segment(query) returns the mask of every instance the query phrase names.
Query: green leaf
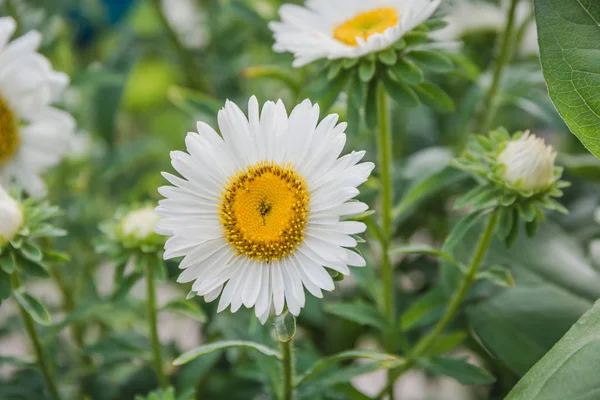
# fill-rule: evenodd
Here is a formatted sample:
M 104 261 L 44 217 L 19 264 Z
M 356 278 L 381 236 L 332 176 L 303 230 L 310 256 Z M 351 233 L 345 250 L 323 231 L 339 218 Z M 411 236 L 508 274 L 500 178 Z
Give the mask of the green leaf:
M 287 311 L 282 314 L 276 317 L 274 322 L 277 339 L 281 342 L 288 342 L 292 340 L 296 333 L 296 317 Z
M 422 83 L 424 78 L 422 70 L 413 62 L 410 59 L 402 58 L 393 66 L 392 71 L 397 78 L 402 81 L 410 85 L 416 85 Z
M 376 309 L 369 305 L 362 303 L 341 303 L 339 304 L 327 304 L 325 307 L 325 311 L 339 317 L 356 323 L 360 325 L 369 325 L 383 331 L 387 329 L 388 325 L 386 318 Z
M 430 316 L 434 315 L 447 304 L 447 298 L 440 287 L 434 288 L 424 295 L 420 296 L 402 315 L 400 319 L 400 327 L 402 331 L 408 331 L 418 326 L 422 325 L 423 321 L 430 323 L 432 322 Z
M 417 206 L 424 201 L 438 194 L 441 190 L 467 178 L 467 174 L 454 168 L 446 167 L 431 174 L 426 177 L 408 189 L 397 206 L 394 207 L 393 214 L 394 219 L 401 218 L 413 208 Z
M 429 82 L 424 82 L 414 87 L 420 99 L 423 103 L 440 112 L 444 113 L 455 112 L 455 106 L 453 101 L 446 92 L 442 90 L 439 86 Z
M 577 136 L 591 153 L 600 159 L 600 102 L 598 98 L 600 87 L 600 2 L 587 0 L 535 0 L 535 13 L 538 31 L 542 68 L 552 101 L 572 132 Z
M 166 311 L 178 313 L 196 320 L 200 322 L 206 322 L 208 318 L 204 311 L 196 302 L 188 300 L 176 300 L 169 303 L 162 307 L 161 311 Z
M 397 356 L 389 354 L 375 352 L 373 351 L 351 350 L 336 354 L 318 361 L 306 370 L 296 381 L 296 387 L 315 376 L 316 374 L 325 369 L 343 361 L 353 359 L 367 359 L 379 361 L 384 361 L 397 362 L 400 360 Z
M 46 265 L 42 262 L 38 261 L 36 262 L 22 256 L 17 261 L 19 269 L 29 275 L 42 278 L 49 278 L 50 274 L 47 269 Z
M 189 116 L 196 117 L 200 114 L 216 115 L 222 106 L 222 103 L 212 97 L 200 92 L 185 88 L 176 86 L 173 86 L 169 88 L 167 95 L 171 103 Z
M 493 266 L 489 268 L 481 271 L 477 275 L 477 279 L 487 280 L 494 284 L 498 286 L 505 287 L 514 287 L 515 283 L 514 279 L 510 270 L 502 266 Z
M 247 341 L 222 341 L 202 346 L 187 352 L 178 357 L 178 358 L 172 363 L 177 366 L 185 364 L 203 355 L 229 348 L 242 348 L 255 350 L 265 355 L 279 359 L 281 359 L 281 356 L 279 352 L 275 350 L 258 343 Z
M 310 385 L 304 385 L 299 389 L 301 398 L 312 399 L 319 398 L 323 391 L 325 389 L 333 386 L 351 381 L 354 377 L 366 374 L 382 369 L 388 370 L 402 366 L 406 361 L 402 359 L 395 360 L 381 360 L 375 361 L 361 365 L 353 365 L 328 374 L 323 374 L 322 378 L 312 380 Z
M 391 254 L 411 254 L 428 255 L 441 258 L 451 263 L 457 264 L 457 262 L 452 255 L 439 249 L 437 249 L 427 245 L 415 244 L 417 245 L 408 245 L 395 248 L 391 250 Z
M 481 341 L 489 351 L 512 370 L 519 374 L 524 374 L 555 344 L 600 295 L 600 273 L 591 266 L 580 243 L 556 225 L 547 222 L 542 225 L 534 238 L 521 237 L 510 252 L 506 250 L 500 241 L 494 241 L 487 255 L 487 262 L 492 265 L 499 264 L 510 267 L 516 283 L 515 287 L 498 291 L 496 295 L 483 300 L 467 308 L 467 315 L 471 326 Z M 473 234 L 466 238 L 464 243 L 473 243 L 478 238 Z M 468 254 L 468 245 L 463 251 Z
M 13 292 L 15 299 L 18 303 L 31 317 L 35 322 L 41 325 L 47 326 L 51 325 L 50 315 L 44 305 L 36 298 L 22 290 L 17 291 Z
M 465 215 L 454 227 L 446 239 L 442 249 L 446 252 L 451 252 L 455 248 L 457 244 L 461 242 L 468 233 L 481 219 L 486 213 L 484 212 L 477 212 Z
M 385 88 L 387 92 L 390 96 L 395 101 L 401 106 L 410 108 L 415 107 L 420 104 L 417 96 L 413 90 L 407 85 L 402 82 L 391 79 L 386 74 L 382 74 L 381 77 Z
M 412 51 L 407 55 L 419 65 L 434 72 L 441 73 L 445 73 L 449 72 L 453 70 L 453 64 L 451 60 L 447 57 L 443 55 L 438 52 L 430 51 L 419 50 L 417 51 Z
M 469 363 L 464 359 L 451 358 L 438 356 L 426 359 L 420 359 L 418 363 L 434 374 L 448 376 L 463 384 L 489 384 L 493 383 L 497 380 L 486 371 L 476 366 Z
M 343 89 L 346 87 L 350 74 L 348 71 L 341 71 L 336 78 L 326 83 L 314 96 L 316 101 L 318 101 L 322 111 L 324 113 L 328 111 L 338 98 Z
M 583 315 L 571 328 L 563 338 L 528 372 L 507 396 L 505 400 L 587 399 L 591 400 L 597 399 L 600 392 L 600 381 L 598 377 L 598 371 L 600 367 L 600 302 L 597 302 L 594 307 Z

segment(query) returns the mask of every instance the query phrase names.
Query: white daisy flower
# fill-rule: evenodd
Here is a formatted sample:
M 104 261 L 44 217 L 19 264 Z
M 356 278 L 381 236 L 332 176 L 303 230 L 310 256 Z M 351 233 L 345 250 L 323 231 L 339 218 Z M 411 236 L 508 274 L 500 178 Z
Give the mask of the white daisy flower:
M 16 25 L 11 17 L 0 18 L 0 183 L 6 185 L 13 180 L 19 181 L 29 193 L 36 194 L 45 191 L 45 186 L 39 175 L 48 168 L 57 164 L 62 156 L 68 151 L 74 128 L 74 122 L 70 114 L 49 106 L 57 98 L 68 84 L 68 78 L 65 74 L 54 71 L 46 58 L 36 52 L 42 40 L 40 32 L 32 31 L 10 42 L 9 41 L 14 32 Z
M 332 291 L 335 284 L 324 266 L 345 275 L 349 274 L 349 266 L 365 266 L 365 259 L 351 249 L 358 244 L 353 235 L 365 232 L 365 223 L 340 220 L 367 210 L 367 204 L 350 200 L 359 194 L 357 186 L 366 181 L 375 165 L 371 162 L 359 163 L 366 152 L 355 152 L 339 157 L 346 141 L 346 123 L 337 124 L 338 115 L 329 115 L 319 123 L 319 106 L 307 100 L 295 107 L 289 116 L 282 102 L 267 102 L 259 113 L 258 99 L 251 97 L 247 118 L 235 104 L 228 101 L 217 117 L 222 137 L 205 123 L 198 122 L 198 133 L 189 133 L 186 139 L 187 153 L 179 151 L 171 152 L 172 163 L 183 179 L 167 173 L 162 174 L 173 185 L 158 189 L 164 197 L 156 211 L 162 218 L 156 225 L 156 232 L 173 237 L 165 245 L 165 259 L 185 256 L 179 267 L 184 270 L 177 280 L 182 283 L 194 281 L 192 290 L 209 302 L 221 295 L 218 312 L 230 307 L 234 313 L 242 306 L 255 307 L 256 316 L 264 323 L 272 310 L 279 316 L 286 306 L 296 316 L 305 305 L 304 287 L 313 295 L 320 298 L 323 290 Z
M 307 0 L 305 6 L 285 4 L 280 9 L 281 22 L 271 22 L 270 27 L 274 33 L 275 41 L 273 49 L 277 52 L 292 52 L 295 56 L 294 67 L 300 67 L 322 58 L 332 59 L 351 58 L 358 58 L 370 53 L 381 51 L 391 46 L 406 33 L 427 20 L 433 14 L 440 4 L 441 0 Z

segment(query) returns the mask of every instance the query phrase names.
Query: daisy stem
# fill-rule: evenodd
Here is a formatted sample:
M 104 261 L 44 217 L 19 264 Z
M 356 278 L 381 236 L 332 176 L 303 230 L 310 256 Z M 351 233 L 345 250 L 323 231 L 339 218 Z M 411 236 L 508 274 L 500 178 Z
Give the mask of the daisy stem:
M 510 7 L 508 12 L 507 23 L 502 35 L 500 46 L 500 52 L 495 63 L 492 82 L 486 94 L 481 111 L 481 117 L 478 128 L 479 133 L 486 133 L 490 130 L 497 108 L 496 100 L 504 69 L 509 62 L 512 55 L 512 45 L 514 41 L 513 34 L 514 33 L 516 10 L 519 0 L 511 0 Z
M 49 366 L 46 362 L 43 349 L 37 333 L 33 319 L 21 305 L 21 304 L 17 302 L 18 308 L 22 318 L 24 325 L 26 331 L 33 346 L 36 356 L 37 363 L 42 374 L 49 393 L 52 398 L 56 400 L 61 400 L 53 375 Z M 12 288 L 13 292 L 19 290 L 21 286 L 21 283 L 17 272 L 16 271 L 12 273 L 11 278 Z
M 379 136 L 379 162 L 381 185 L 382 233 L 381 237 L 382 255 L 382 263 L 381 270 L 383 290 L 383 311 L 393 327 L 395 323 L 395 306 L 393 266 L 389 255 L 392 233 L 393 184 L 392 175 L 392 144 L 391 123 L 389 113 L 389 105 L 387 95 L 382 84 L 378 86 L 377 101 Z M 389 352 L 394 352 L 393 345 L 386 332 L 384 336 L 385 349 Z M 393 385 L 391 380 L 391 371 L 388 371 L 388 390 L 390 399 L 394 398 L 393 389 Z
M 154 270 L 154 266 L 150 260 L 145 260 L 146 279 L 147 287 L 147 300 L 148 318 L 152 347 L 154 361 L 156 373 L 159 381 L 160 387 L 164 389 L 168 386 L 168 381 L 163 369 L 163 365 L 161 351 L 161 346 L 158 335 L 156 303 L 156 292 Z
M 391 126 L 389 114 L 389 106 L 386 92 L 381 84 L 378 89 L 377 100 L 379 135 L 379 164 L 381 184 L 381 201 L 382 215 L 381 219 L 382 229 L 382 264 L 383 304 L 384 312 L 392 322 L 395 316 L 394 303 L 394 289 L 392 265 L 389 254 L 389 250 L 392 234 L 391 230 L 392 220 L 393 185 L 392 176 L 392 143 Z
M 292 340 L 285 342 L 281 341 L 279 342 L 282 359 L 281 360 L 282 373 L 283 385 L 283 400 L 293 400 L 293 390 L 294 366 L 294 362 L 293 347 Z
M 443 316 L 429 334 L 421 339 L 416 345 L 407 361 L 403 366 L 396 370 L 392 371 L 392 379 L 387 385 L 392 385 L 395 380 L 414 365 L 419 357 L 425 356 L 455 317 L 468 294 L 475 281 L 478 270 L 486 255 L 492 240 L 498 219 L 498 212 L 493 212 L 490 217 L 474 252 L 469 267 L 462 280 Z M 386 388 L 380 394 L 377 398 L 381 398 L 385 394 Z

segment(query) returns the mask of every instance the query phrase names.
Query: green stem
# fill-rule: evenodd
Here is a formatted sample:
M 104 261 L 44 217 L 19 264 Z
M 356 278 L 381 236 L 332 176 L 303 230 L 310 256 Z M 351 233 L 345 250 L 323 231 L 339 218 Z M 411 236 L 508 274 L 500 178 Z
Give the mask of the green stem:
M 389 106 L 386 93 L 382 85 L 378 90 L 377 100 L 378 104 L 379 146 L 379 164 L 381 183 L 381 211 L 382 215 L 381 219 L 382 229 L 382 264 L 383 304 L 384 312 L 392 322 L 395 316 L 394 303 L 394 292 L 393 271 L 389 251 L 392 233 L 391 231 L 392 219 L 393 186 L 392 175 L 392 144 L 391 125 L 389 115 Z
M 490 130 L 497 108 L 496 100 L 504 68 L 509 62 L 512 55 L 513 34 L 515 23 L 516 8 L 519 0 L 511 0 L 506 26 L 501 39 L 500 52 L 495 64 L 492 82 L 487 92 L 483 102 L 483 107 L 481 110 L 481 117 L 478 129 L 479 133 L 485 133 Z
M 50 368 L 45 359 L 43 349 L 40 341 L 33 321 L 31 317 L 23 307 L 17 301 L 18 308 L 20 313 L 27 333 L 35 351 L 37 363 L 42 374 L 49 393 L 52 398 L 56 400 L 60 400 L 61 398 L 58 392 L 56 384 Z M 21 286 L 20 280 L 17 272 L 16 271 L 11 275 L 12 291 L 17 291 Z
M 149 327 L 151 339 L 155 368 L 161 388 L 165 389 L 168 385 L 168 381 L 163 369 L 163 365 L 161 351 L 161 346 L 158 335 L 156 303 L 156 291 L 155 284 L 154 267 L 150 261 L 146 260 L 145 264 L 147 289 L 147 306 Z
M 177 33 L 174 31 L 164 13 L 160 0 L 150 0 L 160 21 L 169 39 L 177 52 L 182 63 L 184 72 L 189 85 L 195 89 L 201 89 L 206 87 L 205 82 L 201 79 L 202 75 L 199 70 L 196 59 L 194 58 L 181 42 Z
M 282 357 L 281 361 L 282 375 L 283 385 L 282 400 L 293 400 L 293 390 L 294 369 L 294 365 L 293 346 L 291 340 L 287 342 L 280 342 L 280 349 Z
M 379 163 L 381 183 L 381 206 L 382 218 L 381 222 L 382 226 L 381 232 L 382 260 L 381 272 L 383 295 L 383 311 L 393 327 L 395 323 L 395 310 L 394 279 L 393 266 L 390 257 L 390 247 L 392 235 L 393 182 L 392 173 L 393 163 L 391 123 L 389 113 L 389 105 L 387 96 L 384 87 L 380 84 L 378 88 L 377 101 L 379 136 Z M 388 352 L 394 352 L 393 344 L 391 339 L 385 335 L 384 339 L 385 347 Z M 393 400 L 393 385 L 389 385 L 389 397 Z M 391 379 L 391 374 L 387 376 Z
M 497 212 L 494 212 L 490 217 L 478 243 L 468 268 L 444 315 L 429 334 L 419 341 L 413 350 L 411 356 L 402 367 L 392 372 L 393 380 L 387 384 L 393 387 L 393 382 L 401 375 L 412 367 L 415 363 L 417 359 L 427 353 L 432 346 L 436 343 L 440 336 L 445 330 L 455 317 L 475 281 L 478 270 L 489 248 L 496 226 L 498 218 Z M 382 391 L 381 396 L 386 391 Z

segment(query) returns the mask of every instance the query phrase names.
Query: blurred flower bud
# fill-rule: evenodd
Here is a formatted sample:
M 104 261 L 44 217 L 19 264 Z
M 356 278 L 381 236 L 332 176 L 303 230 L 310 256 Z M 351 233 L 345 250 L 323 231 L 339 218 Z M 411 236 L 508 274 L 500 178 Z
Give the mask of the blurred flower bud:
M 126 238 L 141 242 L 150 239 L 154 234 L 154 225 L 159 220 L 159 216 L 155 212 L 153 206 L 147 206 L 130 212 L 124 216 L 120 223 L 120 234 Z
M 0 247 L 4 246 L 9 241 L 13 239 L 22 226 L 24 221 L 23 211 L 21 206 L 6 192 L 2 186 L 0 186 Z
M 498 162 L 505 167 L 501 173 L 504 180 L 515 189 L 523 191 L 542 191 L 549 188 L 555 181 L 554 168 L 556 153 L 551 146 L 545 144 L 544 140 L 536 137 L 535 135 L 525 132 L 520 138 L 510 141 L 498 157 Z

